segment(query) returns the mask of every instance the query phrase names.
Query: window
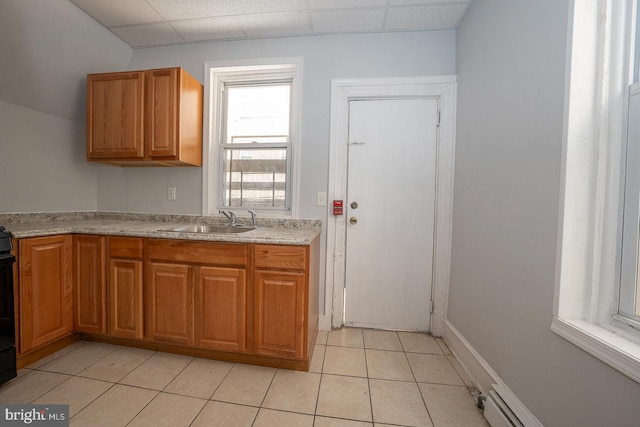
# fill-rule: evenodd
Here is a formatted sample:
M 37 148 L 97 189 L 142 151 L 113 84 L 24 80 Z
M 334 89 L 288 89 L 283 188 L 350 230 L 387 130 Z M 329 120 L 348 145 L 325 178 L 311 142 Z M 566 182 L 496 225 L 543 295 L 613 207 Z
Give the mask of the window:
M 298 141 L 299 77 L 300 60 L 291 63 L 216 67 L 207 63 L 209 103 L 209 141 L 203 177 L 204 215 L 216 215 L 219 209 L 243 209 L 260 210 L 262 215 L 294 216 L 296 179 L 296 145 Z
M 631 26 L 631 34 L 635 34 L 630 43 L 631 61 L 630 77 L 627 88 L 628 98 L 627 142 L 625 176 L 623 215 L 622 250 L 620 290 L 618 297 L 618 313 L 614 318 L 618 321 L 623 323 L 640 331 L 640 276 L 639 272 L 640 240 L 640 84 L 638 80 L 638 56 L 640 49 L 638 42 L 640 32 L 637 28 L 637 18 L 638 14 L 637 10 L 630 15 L 636 18 Z M 633 6 L 637 7 L 637 1 Z
M 636 29 L 636 0 L 572 0 L 571 5 L 568 51 L 565 126 L 563 140 L 563 177 L 554 314 L 551 329 L 558 334 L 636 381 L 640 382 L 640 341 L 638 287 L 638 266 L 640 226 L 640 120 L 640 95 L 636 101 L 637 84 L 632 81 L 637 78 Z
M 222 164 L 222 199 L 219 206 L 230 207 L 269 208 L 288 209 L 287 189 L 288 163 L 290 148 L 289 130 L 291 81 L 284 82 L 255 82 L 225 85 L 221 112 L 224 116 L 223 135 L 220 145 Z

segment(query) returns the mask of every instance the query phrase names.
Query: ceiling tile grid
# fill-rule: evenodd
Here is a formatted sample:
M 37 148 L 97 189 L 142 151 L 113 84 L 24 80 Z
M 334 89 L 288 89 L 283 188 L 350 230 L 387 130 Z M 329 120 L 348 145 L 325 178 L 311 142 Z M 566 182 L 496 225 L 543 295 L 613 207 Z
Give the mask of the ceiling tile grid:
M 317 11 L 311 13 L 314 32 L 321 33 L 339 33 L 380 31 L 384 30 L 385 8 L 376 8 L 374 9 L 351 9 L 339 10 Z
M 473 0 L 107 0 L 69 0 L 133 47 L 148 47 L 214 40 L 228 40 L 326 34 L 455 29 Z

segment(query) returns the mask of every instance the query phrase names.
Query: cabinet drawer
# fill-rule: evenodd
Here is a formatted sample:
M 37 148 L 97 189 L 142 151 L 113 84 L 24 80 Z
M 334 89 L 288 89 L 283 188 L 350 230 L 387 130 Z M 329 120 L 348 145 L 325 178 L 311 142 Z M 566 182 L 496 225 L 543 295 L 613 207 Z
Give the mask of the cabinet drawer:
M 235 243 L 201 242 L 178 240 L 149 239 L 147 244 L 148 258 L 154 260 L 181 262 L 189 264 L 227 266 L 245 266 L 247 262 L 247 245 Z
M 109 237 L 109 256 L 116 258 L 130 258 L 143 259 L 143 238 L 123 237 Z
M 258 268 L 294 269 L 301 270 L 305 269 L 306 263 L 306 255 L 307 249 L 303 246 L 268 245 L 256 244 L 255 247 L 255 267 Z

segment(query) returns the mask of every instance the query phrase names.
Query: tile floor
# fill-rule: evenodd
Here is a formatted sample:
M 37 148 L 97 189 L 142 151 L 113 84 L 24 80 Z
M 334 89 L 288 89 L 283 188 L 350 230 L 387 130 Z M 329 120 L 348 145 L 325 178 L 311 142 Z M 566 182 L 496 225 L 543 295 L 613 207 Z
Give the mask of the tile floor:
M 320 332 L 309 373 L 223 362 L 99 343 L 80 341 L 20 371 L 18 378 L 0 387 L 0 403 L 69 403 L 72 426 L 232 426 L 276 426 L 356 427 L 363 426 L 452 426 L 471 427 L 488 425 L 475 405 L 468 388 L 471 383 L 458 363 L 441 340 L 424 334 L 346 328 L 341 330 Z

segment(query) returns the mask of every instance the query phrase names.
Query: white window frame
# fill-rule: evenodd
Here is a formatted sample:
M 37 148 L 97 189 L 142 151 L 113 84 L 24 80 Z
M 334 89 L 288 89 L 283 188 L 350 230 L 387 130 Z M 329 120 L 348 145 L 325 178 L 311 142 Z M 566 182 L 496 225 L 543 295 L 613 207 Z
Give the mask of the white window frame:
M 222 125 L 220 110 L 222 103 L 221 89 L 225 84 L 264 80 L 291 79 L 291 100 L 290 149 L 288 185 L 289 209 L 253 209 L 262 217 L 297 218 L 298 208 L 300 146 L 302 67 L 302 58 L 270 58 L 239 61 L 216 61 L 206 62 L 204 68 L 205 84 L 204 127 L 202 183 L 202 215 L 207 216 L 218 216 L 220 193 L 221 189 L 218 180 L 220 176 L 220 142 Z M 231 207 L 223 207 L 227 210 L 244 212 L 247 208 Z
M 634 43 L 631 36 L 634 30 L 627 18 L 633 9 L 633 0 L 570 0 L 562 162 L 562 177 L 554 309 L 551 330 L 636 381 L 640 383 L 640 333 L 616 320 L 615 315 L 618 311 L 618 296 L 621 272 L 620 267 L 623 209 L 624 158 L 627 136 L 628 92 L 631 65 L 628 53 Z

